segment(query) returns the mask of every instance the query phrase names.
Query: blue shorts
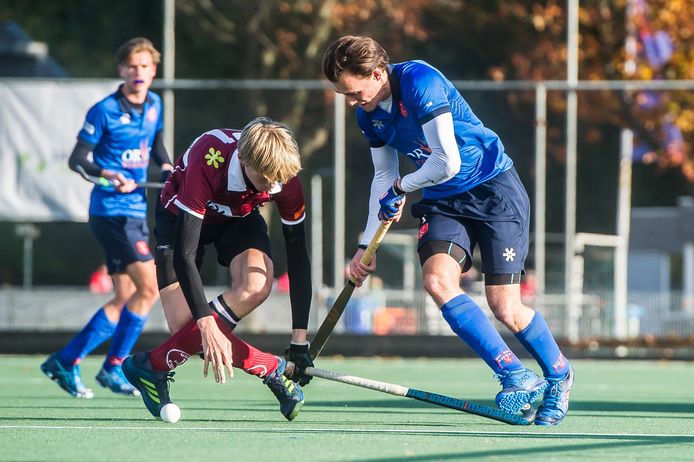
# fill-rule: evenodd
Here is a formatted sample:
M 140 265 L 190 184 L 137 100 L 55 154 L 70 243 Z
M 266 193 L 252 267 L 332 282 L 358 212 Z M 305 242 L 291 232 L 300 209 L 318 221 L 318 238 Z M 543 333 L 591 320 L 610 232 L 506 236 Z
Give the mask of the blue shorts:
M 146 220 L 142 219 L 122 216 L 101 216 L 89 215 L 89 226 L 105 251 L 107 268 L 109 274 L 123 273 L 128 265 L 138 261 L 145 262 L 153 259 L 148 243 L 149 232 Z
M 482 262 L 482 271 L 487 275 L 510 274 L 522 272 L 528 252 L 529 240 L 529 221 L 530 209 L 528 196 L 514 168 L 511 168 L 492 179 L 468 191 L 456 196 L 435 200 L 423 200 L 412 205 L 412 215 L 420 219 L 418 249 L 429 241 L 443 241 L 452 242 L 463 248 L 468 253 L 464 271 L 470 268 L 474 247 L 479 246 Z

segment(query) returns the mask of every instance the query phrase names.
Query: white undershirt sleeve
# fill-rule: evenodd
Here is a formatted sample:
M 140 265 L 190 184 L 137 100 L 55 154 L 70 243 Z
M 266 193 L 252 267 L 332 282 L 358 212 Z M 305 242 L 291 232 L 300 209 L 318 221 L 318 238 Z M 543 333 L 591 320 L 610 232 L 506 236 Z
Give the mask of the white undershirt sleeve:
M 371 148 L 371 154 L 374 167 L 374 175 L 371 186 L 369 204 L 369 212 L 367 222 L 360 245 L 368 245 L 374 235 L 380 224 L 378 217 L 378 212 L 380 208 L 379 199 L 388 188 L 392 186 L 399 174 L 399 166 L 397 152 L 393 147 L 386 145 L 378 148 Z
M 447 181 L 459 172 L 461 165 L 460 153 L 456 142 L 452 116 L 450 111 L 439 115 L 422 125 L 427 144 L 431 150 L 431 154 L 421 167 L 416 171 L 403 177 L 400 182 L 402 190 L 410 192 L 429 186 L 440 184 Z

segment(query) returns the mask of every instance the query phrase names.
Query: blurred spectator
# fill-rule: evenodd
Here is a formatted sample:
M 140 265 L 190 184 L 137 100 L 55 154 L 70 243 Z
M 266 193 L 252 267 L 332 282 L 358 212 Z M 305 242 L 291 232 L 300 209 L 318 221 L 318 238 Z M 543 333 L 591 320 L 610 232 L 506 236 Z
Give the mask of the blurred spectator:
M 535 300 L 537 289 L 537 285 L 535 273 L 531 270 L 527 270 L 523 277 L 520 285 L 521 297 L 524 302 L 531 302 Z
M 113 282 L 107 270 L 106 264 L 102 264 L 90 275 L 89 282 L 89 288 L 90 292 L 95 293 L 103 294 L 104 293 L 110 293 L 113 289 Z
M 289 277 L 287 272 L 285 272 L 278 277 L 276 281 L 276 290 L 283 293 L 288 293 L 290 289 Z

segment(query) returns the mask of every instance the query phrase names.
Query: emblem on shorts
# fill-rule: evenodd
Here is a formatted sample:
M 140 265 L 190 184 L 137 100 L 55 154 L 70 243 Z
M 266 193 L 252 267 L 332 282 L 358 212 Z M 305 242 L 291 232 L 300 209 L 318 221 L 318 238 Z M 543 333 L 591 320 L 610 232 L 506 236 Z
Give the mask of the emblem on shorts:
M 505 250 L 503 254 L 503 256 L 507 262 L 514 261 L 516 254 L 513 248 L 505 248 Z
M 149 246 L 147 242 L 142 240 L 135 242 L 135 247 L 138 252 L 142 255 L 148 255 L 150 252 Z
M 207 161 L 207 166 L 212 165 L 215 169 L 219 169 L 219 163 L 223 163 L 225 160 L 221 155 L 221 151 L 217 151 L 213 148 L 210 148 L 208 152 L 209 153 L 204 156 Z
M 421 240 L 422 238 L 428 231 L 429 224 L 426 222 L 422 223 L 422 224 L 419 229 L 418 236 L 418 240 Z

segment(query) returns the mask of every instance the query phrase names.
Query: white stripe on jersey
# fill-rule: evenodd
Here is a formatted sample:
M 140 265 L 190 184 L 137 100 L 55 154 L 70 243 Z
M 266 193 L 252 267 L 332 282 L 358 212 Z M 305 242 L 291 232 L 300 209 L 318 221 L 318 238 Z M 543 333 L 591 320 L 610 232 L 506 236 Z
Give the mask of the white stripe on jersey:
M 237 140 L 234 136 L 230 137 L 224 133 L 224 132 L 219 129 L 214 129 L 205 133 L 214 136 L 226 144 L 228 144 L 236 142 Z
M 204 215 L 194 211 L 175 198 L 173 198 L 174 204 L 176 205 L 182 210 L 198 218 L 203 219 L 204 219 Z

